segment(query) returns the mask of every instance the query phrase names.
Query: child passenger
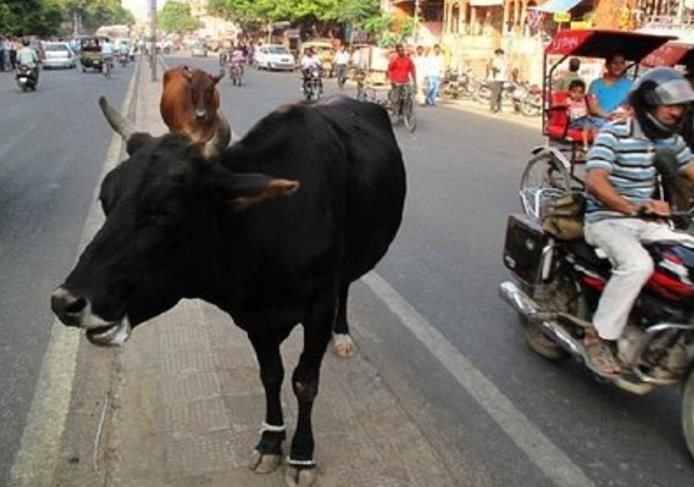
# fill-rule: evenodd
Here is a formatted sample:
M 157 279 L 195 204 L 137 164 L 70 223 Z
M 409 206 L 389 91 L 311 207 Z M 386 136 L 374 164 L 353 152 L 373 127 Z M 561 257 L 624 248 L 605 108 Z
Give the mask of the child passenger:
M 588 139 L 592 140 L 595 136 L 596 132 L 604 123 L 600 120 L 588 115 L 588 108 L 585 97 L 586 87 L 584 82 L 580 79 L 574 79 L 569 84 L 568 89 L 569 93 L 568 110 L 570 123 L 568 128 L 581 130 L 583 146 L 584 150 L 588 151 Z

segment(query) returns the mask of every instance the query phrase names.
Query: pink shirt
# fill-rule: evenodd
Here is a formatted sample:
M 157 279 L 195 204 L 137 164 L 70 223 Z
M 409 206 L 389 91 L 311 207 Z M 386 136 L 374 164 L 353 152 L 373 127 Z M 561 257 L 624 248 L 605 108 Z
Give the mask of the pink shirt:
M 568 100 L 568 110 L 570 121 L 574 121 L 580 118 L 588 116 L 588 109 L 587 104 L 584 97 L 579 101 L 575 101 L 570 98 Z

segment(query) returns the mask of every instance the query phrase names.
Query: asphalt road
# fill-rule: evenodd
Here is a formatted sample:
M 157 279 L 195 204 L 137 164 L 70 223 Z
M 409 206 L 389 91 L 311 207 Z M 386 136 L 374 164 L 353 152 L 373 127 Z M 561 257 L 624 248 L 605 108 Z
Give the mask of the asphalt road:
M 359 351 L 376 364 L 380 373 L 463 486 L 553 485 L 644 486 L 686 486 L 694 484 L 694 469 L 681 436 L 679 394 L 667 389 L 639 398 L 599 383 L 572 363 L 551 364 L 535 356 L 524 345 L 516 317 L 497 296 L 497 285 L 508 276 L 500 261 L 507 213 L 520 210 L 516 189 L 530 148 L 542 140 L 536 131 L 497 119 L 441 107 L 418 110 L 418 130 L 413 134 L 396 129 L 407 167 L 409 189 L 402 231 L 374 275 L 353 287 L 351 319 Z M 94 100 L 102 92 L 119 107 L 128 81 L 120 69 L 113 80 L 71 72 L 46 72 L 39 93 L 22 95 L 14 90 L 10 76 L 0 74 L 0 185 L 0 270 L 0 351 L 0 486 L 4 483 L 19 437 L 52 320 L 47 296 L 74 262 L 79 236 L 112 132 L 103 122 Z M 220 84 L 223 110 L 241 136 L 261 117 L 279 105 L 300 99 L 300 82 L 297 74 L 248 71 L 244 87 L 233 87 L 226 77 Z M 188 62 L 216 71 L 215 60 L 169 58 L 169 63 Z
M 418 129 L 411 135 L 401 127 L 396 130 L 408 170 L 408 193 L 404 223 L 396 240 L 376 273 L 397 295 L 398 303 L 383 304 L 383 286 L 359 284 L 353 287 L 351 318 L 360 351 L 376 364 L 389 387 L 395 391 L 463 485 L 505 486 L 580 485 L 617 486 L 694 486 L 694 468 L 680 430 L 680 396 L 677 390 L 658 390 L 641 398 L 600 383 L 570 361 L 554 364 L 537 357 L 526 348 L 515 314 L 497 297 L 498 284 L 509 277 L 501 258 L 507 213 L 521 211 L 516 187 L 532 146 L 543 142 L 537 130 L 507 122 L 499 117 L 479 116 L 443 106 L 418 109 Z M 223 109 L 240 135 L 274 107 L 300 98 L 298 74 L 247 70 L 245 86 L 234 88 L 226 77 L 220 84 Z M 170 65 L 185 62 L 217 71 L 214 60 L 168 58 Z M 430 339 L 403 326 L 403 318 L 415 323 L 414 328 L 431 327 L 440 335 Z M 327 91 L 336 91 L 334 79 L 326 82 Z
M 79 70 L 42 71 L 37 92 L 22 93 L 15 87 L 13 73 L 0 73 L 0 371 L 0 485 L 5 485 L 19 444 L 53 319 L 49 304 L 50 294 L 74 263 L 80 236 L 112 134 L 96 104 L 98 94 L 105 94 L 118 107 L 122 102 L 134 68 L 115 68 L 111 81 L 93 72 L 84 74 Z

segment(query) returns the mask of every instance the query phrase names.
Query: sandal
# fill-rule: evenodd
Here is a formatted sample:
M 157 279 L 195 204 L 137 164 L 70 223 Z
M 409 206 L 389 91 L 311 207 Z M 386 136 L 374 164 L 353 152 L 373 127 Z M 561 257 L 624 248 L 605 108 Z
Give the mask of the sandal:
M 619 363 L 615 357 L 609 345 L 597 336 L 587 332 L 584 341 L 586 365 L 597 374 L 603 376 L 619 376 L 623 371 Z

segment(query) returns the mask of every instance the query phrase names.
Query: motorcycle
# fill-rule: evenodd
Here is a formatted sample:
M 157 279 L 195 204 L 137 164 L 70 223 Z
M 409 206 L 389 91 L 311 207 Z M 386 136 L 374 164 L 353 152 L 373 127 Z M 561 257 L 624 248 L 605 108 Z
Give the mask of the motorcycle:
M 120 54 L 119 55 L 119 62 L 122 67 L 124 67 L 128 64 L 129 60 L 129 55 L 126 53 L 122 53 Z
M 476 101 L 481 104 L 489 104 L 491 96 L 491 82 L 487 80 L 482 80 L 479 84 L 476 89 L 473 96 Z M 502 104 L 513 104 L 513 94 L 516 89 L 517 85 L 514 81 L 503 81 L 502 90 L 501 94 L 502 98 Z
M 230 77 L 233 85 L 238 86 L 242 86 L 243 72 L 243 64 L 240 62 L 232 62 L 230 66 Z
M 454 70 L 449 70 L 446 75 L 442 84 L 441 95 L 451 99 L 457 99 L 463 97 L 471 97 L 475 94 L 478 82 L 473 77 L 471 68 L 467 68 L 464 72 L 459 73 Z
M 530 85 L 526 82 L 519 82 L 512 94 L 514 108 L 516 112 L 519 112 L 525 116 L 531 117 L 540 116 L 542 112 L 542 89 L 536 85 Z
M 323 91 L 321 72 L 321 67 L 314 65 L 304 71 L 304 77 L 303 88 L 305 99 L 308 101 L 320 99 Z
M 25 65 L 20 65 L 17 70 L 15 76 L 16 82 L 18 87 L 24 92 L 30 90 L 35 91 L 38 83 L 38 80 L 36 76 L 36 73 L 33 68 Z
M 683 385 L 682 429 L 690 454 L 694 455 L 694 248 L 675 242 L 655 242 L 644 245 L 654 262 L 654 272 L 642 290 L 632 309 L 628 324 L 618 343 L 618 355 L 622 363 L 623 372 L 617 376 L 605 375 L 593 367 L 583 343 L 586 328 L 591 326 L 592 316 L 611 272 L 610 261 L 583 240 L 559 240 L 543 229 L 544 202 L 551 201 L 559 191 L 555 188 L 534 189 L 535 195 L 520 195 L 527 213 L 508 216 L 503 261 L 514 279 L 500 284 L 500 296 L 518 313 L 527 344 L 531 350 L 548 360 L 555 361 L 572 356 L 603 380 L 632 393 L 645 394 L 657 386 Z M 691 222 L 694 218 L 694 209 L 687 212 L 673 212 L 673 216 Z

